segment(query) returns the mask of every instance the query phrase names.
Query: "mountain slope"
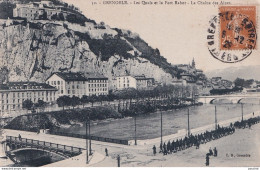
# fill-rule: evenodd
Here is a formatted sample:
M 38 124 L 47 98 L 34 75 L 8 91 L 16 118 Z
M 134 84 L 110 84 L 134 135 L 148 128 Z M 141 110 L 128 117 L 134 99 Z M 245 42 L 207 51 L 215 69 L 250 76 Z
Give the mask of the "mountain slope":
M 251 79 L 260 80 L 260 67 L 259 65 L 257 66 L 249 66 L 235 67 L 231 67 L 224 69 L 215 70 L 206 72 L 205 74 L 209 77 L 213 77 L 221 75 L 223 77 L 221 78 L 227 79 L 232 81 L 236 79 L 237 77 L 245 79 Z
M 7 74 L 10 81 L 36 81 L 43 82 L 52 72 L 61 71 L 70 71 L 75 72 L 80 71 L 84 73 L 91 72 L 103 74 L 108 77 L 110 82 L 116 76 L 126 74 L 138 75 L 143 74 L 149 77 L 154 77 L 157 81 L 167 83 L 177 74 L 177 68 L 171 66 L 164 57 L 160 56 L 159 50 L 151 48 L 148 44 L 137 35 L 128 31 L 117 29 L 111 29 L 109 26 L 97 24 L 94 22 L 86 22 L 84 26 L 67 22 L 44 20 L 39 20 L 30 22 L 19 20 L 1 20 L 0 27 L 0 68 L 1 74 Z

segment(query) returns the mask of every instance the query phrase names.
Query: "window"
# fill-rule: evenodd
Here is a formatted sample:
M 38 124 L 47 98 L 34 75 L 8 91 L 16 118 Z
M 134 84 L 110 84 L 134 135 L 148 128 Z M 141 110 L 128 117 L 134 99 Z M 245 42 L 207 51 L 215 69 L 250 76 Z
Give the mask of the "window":
M 54 85 L 56 85 L 56 81 L 54 81 Z
M 56 82 L 59 84 L 57 85 L 60 85 L 60 81 Z
M 15 109 L 15 105 L 13 105 L 13 109 Z
M 63 94 L 63 90 L 61 90 L 61 94 Z
M 68 90 L 68 94 L 70 94 L 70 90 Z

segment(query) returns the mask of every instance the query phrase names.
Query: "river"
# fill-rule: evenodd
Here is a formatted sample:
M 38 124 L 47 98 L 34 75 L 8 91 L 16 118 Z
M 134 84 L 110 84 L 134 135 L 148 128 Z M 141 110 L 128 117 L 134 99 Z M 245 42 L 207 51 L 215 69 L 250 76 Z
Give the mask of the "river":
M 217 108 L 217 120 L 220 121 L 242 116 L 242 111 L 241 104 L 232 104 L 227 101 L 223 100 L 213 104 L 206 104 L 202 106 L 195 106 L 189 107 L 190 119 L 190 128 L 195 128 L 211 124 L 215 122 L 215 104 Z M 117 139 L 134 140 L 134 118 L 125 118 L 123 119 L 116 119 L 101 121 L 97 123 L 91 124 L 91 135 Z M 137 140 L 150 139 L 160 137 L 161 133 L 160 131 L 161 121 L 160 112 L 156 112 L 146 115 L 138 115 L 136 119 L 137 119 Z M 177 133 L 178 130 L 187 129 L 188 115 L 188 108 L 182 108 L 184 109 L 163 111 L 162 113 L 163 121 L 163 136 L 172 134 Z M 251 113 L 260 109 L 259 101 L 252 100 L 248 99 L 243 99 L 243 113 L 246 114 Z M 60 131 L 70 133 L 81 134 L 85 134 L 85 126 L 73 125 L 72 127 L 60 129 Z

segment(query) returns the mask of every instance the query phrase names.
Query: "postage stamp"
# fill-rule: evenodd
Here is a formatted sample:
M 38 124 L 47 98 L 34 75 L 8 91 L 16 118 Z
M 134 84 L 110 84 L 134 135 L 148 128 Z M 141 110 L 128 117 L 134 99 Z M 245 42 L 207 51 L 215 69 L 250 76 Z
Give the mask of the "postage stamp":
M 255 49 L 256 47 L 256 37 L 257 39 L 256 32 L 256 7 L 254 6 L 221 6 L 219 9 L 220 32 L 220 50 L 236 50 Z
M 250 55 L 251 55 L 253 50 L 257 49 L 257 45 L 256 16 L 256 6 L 219 6 L 219 14 L 214 16 L 210 19 L 207 37 L 208 43 L 208 48 L 211 55 L 215 58 L 225 63 L 234 63 L 239 62 L 245 59 Z

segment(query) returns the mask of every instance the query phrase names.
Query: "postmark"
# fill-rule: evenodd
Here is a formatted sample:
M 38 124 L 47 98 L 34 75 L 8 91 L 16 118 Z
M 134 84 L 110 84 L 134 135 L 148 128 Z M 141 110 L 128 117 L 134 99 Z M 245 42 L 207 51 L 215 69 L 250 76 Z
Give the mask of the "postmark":
M 207 37 L 207 41 L 208 49 L 211 55 L 215 58 L 225 63 L 235 63 L 243 60 L 247 58 L 256 48 L 257 43 L 256 22 L 256 6 L 223 6 L 219 8 L 219 15 L 211 18 L 207 32 L 208 32 Z

